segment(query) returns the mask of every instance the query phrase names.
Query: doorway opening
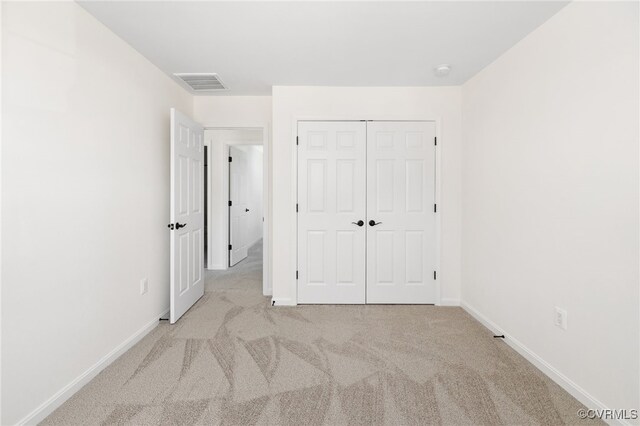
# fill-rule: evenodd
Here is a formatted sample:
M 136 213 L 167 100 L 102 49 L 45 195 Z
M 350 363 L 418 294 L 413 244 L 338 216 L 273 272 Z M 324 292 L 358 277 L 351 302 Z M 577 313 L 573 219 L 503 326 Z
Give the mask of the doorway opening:
M 266 225 L 268 218 L 268 151 L 266 147 L 268 133 L 266 128 L 213 128 L 205 129 L 205 143 L 207 147 L 208 192 L 207 231 L 207 279 L 205 284 L 207 292 L 222 289 L 245 289 L 256 287 L 264 295 L 271 295 L 271 288 L 267 281 L 268 273 L 268 238 Z

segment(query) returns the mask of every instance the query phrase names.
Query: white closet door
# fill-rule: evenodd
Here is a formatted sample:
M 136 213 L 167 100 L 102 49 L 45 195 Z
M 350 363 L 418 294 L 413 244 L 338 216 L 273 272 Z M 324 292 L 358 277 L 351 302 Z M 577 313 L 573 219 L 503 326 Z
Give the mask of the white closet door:
M 436 302 L 436 286 L 434 278 L 436 249 L 435 216 L 434 210 L 435 196 L 435 124 L 431 122 L 367 122 L 367 303 L 427 304 Z
M 365 224 L 366 194 L 366 122 L 298 122 L 298 153 L 298 303 L 365 304 L 365 237 L 367 228 Z

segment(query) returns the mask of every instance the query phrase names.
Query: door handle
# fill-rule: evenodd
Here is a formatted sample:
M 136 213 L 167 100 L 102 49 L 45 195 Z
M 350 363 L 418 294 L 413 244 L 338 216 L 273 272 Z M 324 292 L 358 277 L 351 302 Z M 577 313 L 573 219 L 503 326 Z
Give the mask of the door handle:
M 375 222 L 374 220 L 370 220 L 369 223 L 370 226 L 375 226 L 380 224 L 383 222 Z
M 184 227 L 188 224 L 184 223 L 186 224 L 181 224 L 178 222 L 176 222 L 175 227 L 177 229 L 179 229 Z
M 357 221 L 359 222 L 352 222 L 352 224 L 354 224 L 360 227 L 362 227 L 364 225 L 364 221 L 362 220 Z
M 245 212 L 249 212 L 250 210 L 247 208 L 245 208 Z

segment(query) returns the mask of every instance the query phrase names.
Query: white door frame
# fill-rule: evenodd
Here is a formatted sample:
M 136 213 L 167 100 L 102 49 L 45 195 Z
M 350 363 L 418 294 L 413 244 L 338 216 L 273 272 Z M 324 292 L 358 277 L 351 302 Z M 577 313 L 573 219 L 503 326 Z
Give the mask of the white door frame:
M 441 242 L 442 238 L 441 227 L 441 146 L 443 142 L 441 138 L 441 118 L 437 117 L 417 115 L 365 115 L 329 116 L 294 116 L 291 123 L 292 171 L 292 189 L 293 193 L 291 211 L 295 211 L 298 200 L 298 153 L 296 139 L 298 135 L 297 130 L 299 121 L 426 121 L 435 123 L 437 143 L 435 147 L 435 202 L 438 207 L 436 214 L 436 253 L 435 266 L 437 278 L 436 283 L 436 306 L 442 305 L 441 290 L 441 283 L 443 278 L 441 272 Z M 289 243 L 294 247 L 292 263 L 294 267 L 290 274 L 293 286 L 296 290 L 295 304 L 298 305 L 298 288 L 296 274 L 296 270 L 298 263 L 297 255 L 298 237 L 298 221 L 297 217 L 291 224 L 291 233 L 293 240 Z
M 262 130 L 263 162 L 263 215 L 264 219 L 263 230 L 263 295 L 268 296 L 272 295 L 272 289 L 271 274 L 272 266 L 271 243 L 272 230 L 271 217 L 271 185 L 270 176 L 271 172 L 270 161 L 270 125 L 266 123 L 258 124 L 253 123 L 246 126 L 210 126 L 204 125 L 204 131 L 211 130 Z M 222 241 L 215 242 L 221 246 L 222 250 L 226 251 L 229 244 L 229 235 L 228 231 L 229 219 L 228 201 L 229 197 L 229 161 L 223 161 L 221 166 L 223 179 L 223 195 L 220 200 L 220 207 L 224 213 L 223 218 L 227 230 Z M 226 159 L 229 155 L 229 146 L 246 145 L 261 145 L 255 141 L 225 141 L 222 145 L 223 154 L 222 158 Z M 208 185 L 208 225 L 210 230 L 212 208 L 212 185 Z M 205 144 L 208 148 L 208 170 L 221 165 L 213 164 L 212 151 L 209 141 L 205 140 Z M 211 230 L 207 235 L 209 254 L 214 243 Z M 228 269 L 228 262 L 224 266 L 220 269 Z M 213 266 L 208 263 L 208 267 Z

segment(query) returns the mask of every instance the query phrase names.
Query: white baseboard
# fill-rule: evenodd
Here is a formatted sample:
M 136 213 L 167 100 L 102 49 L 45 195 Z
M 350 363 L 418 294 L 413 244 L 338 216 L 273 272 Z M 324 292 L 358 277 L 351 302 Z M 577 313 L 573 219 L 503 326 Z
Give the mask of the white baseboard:
M 460 304 L 461 304 L 459 299 L 447 298 L 442 298 L 438 306 L 460 306 Z
M 156 327 L 159 323 L 159 318 L 165 317 L 169 312 L 169 308 L 154 318 L 106 355 L 95 364 L 71 382 L 57 392 L 33 411 L 17 423 L 17 425 L 35 425 L 43 420 L 54 411 L 103 370 L 144 337 Z
M 557 384 L 565 390 L 589 409 L 604 410 L 609 409 L 604 404 L 563 374 L 558 370 L 512 336 L 508 335 L 496 324 L 473 307 L 462 301 L 460 305 L 462 308 L 496 335 L 504 334 L 504 341 L 512 348 L 535 366 Z M 617 425 L 630 426 L 630 424 L 624 420 L 608 420 L 609 425 Z

